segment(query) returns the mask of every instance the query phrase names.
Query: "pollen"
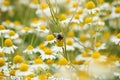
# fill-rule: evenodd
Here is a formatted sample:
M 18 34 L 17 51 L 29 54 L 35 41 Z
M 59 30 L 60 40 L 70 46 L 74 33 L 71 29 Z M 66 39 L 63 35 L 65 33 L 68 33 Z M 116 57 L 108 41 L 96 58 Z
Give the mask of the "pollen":
M 5 64 L 5 60 L 1 59 L 0 60 L 0 67 L 4 66 Z
M 6 47 L 9 47 L 13 45 L 13 43 L 11 39 L 6 39 L 5 42 L 4 42 Z
M 66 44 L 68 45 L 72 45 L 73 44 L 73 40 L 71 39 L 67 39 Z
M 101 56 L 99 52 L 93 52 L 91 56 L 92 56 L 92 58 L 96 59 L 100 57 Z
M 45 30 L 46 28 L 47 27 L 43 25 L 41 26 L 40 27 L 41 30 Z
M 49 41 L 53 40 L 54 38 L 55 37 L 51 34 L 49 35 L 47 35 L 46 40 Z
M 47 4 L 45 3 L 41 3 L 40 6 L 41 9 L 46 9 L 47 8 Z
M 34 49 L 32 45 L 30 45 L 26 48 L 29 50 L 30 50 Z
M 15 34 L 16 33 L 12 30 L 10 30 L 9 34 L 10 36 L 14 36 Z
M 52 54 L 52 50 L 48 48 L 44 48 L 44 50 L 45 54 L 50 55 Z
M 0 30 L 4 30 L 6 28 L 2 25 L 0 25 Z
M 90 1 L 86 3 L 85 6 L 87 9 L 91 9 L 95 8 L 95 3 L 92 1 Z
M 23 56 L 17 55 L 13 58 L 13 61 L 16 65 L 18 63 L 22 63 L 24 61 L 22 57 Z
M 67 58 L 60 58 L 59 60 L 59 64 L 61 65 L 65 65 L 69 62 L 65 59 Z
M 28 69 L 28 65 L 25 63 L 23 63 L 21 64 L 19 69 L 21 70 L 19 71 L 27 71 Z

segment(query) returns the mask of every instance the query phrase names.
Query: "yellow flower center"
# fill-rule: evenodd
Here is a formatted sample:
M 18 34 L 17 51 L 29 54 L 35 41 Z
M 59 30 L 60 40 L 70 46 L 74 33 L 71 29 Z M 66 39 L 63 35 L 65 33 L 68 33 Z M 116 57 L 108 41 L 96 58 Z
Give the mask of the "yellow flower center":
M 93 21 L 91 17 L 87 17 L 86 19 L 85 17 L 85 23 L 91 23 Z
M 2 25 L 0 25 L 0 30 L 4 30 L 6 28 Z
M 4 55 L 4 53 L 2 52 L 0 52 L 0 57 L 3 57 Z
M 67 34 L 68 37 L 74 37 L 75 33 L 74 35 L 74 31 L 69 31 Z
M 15 76 L 15 70 L 11 70 L 9 71 L 10 75 Z
M 73 2 L 72 5 L 73 9 L 74 8 L 78 7 L 78 3 L 77 2 Z
M 67 39 L 66 42 L 67 45 L 72 45 L 73 44 L 73 40 L 71 39 Z
M 98 47 L 102 44 L 99 42 L 98 42 L 94 45 L 97 47 Z
M 34 61 L 35 64 L 42 64 L 42 62 L 43 62 L 41 58 L 35 58 Z
M 47 8 L 47 4 L 45 3 L 41 3 L 40 6 L 41 9 L 46 9 Z
M 40 2 L 37 0 L 33 0 L 31 1 L 35 4 L 38 4 Z
M 76 19 L 79 19 L 79 17 L 80 19 L 79 14 L 77 14 L 73 17 Z
M 22 57 L 23 56 L 17 55 L 13 58 L 13 61 L 16 65 L 18 63 L 22 63 L 24 61 Z
M 52 64 L 54 62 L 50 59 L 47 59 L 46 62 L 48 64 Z
M 45 54 L 50 55 L 52 54 L 52 50 L 48 48 L 44 48 L 44 50 Z
M 4 66 L 5 64 L 5 60 L 1 59 L 0 60 L 0 67 Z
M 23 28 L 24 30 L 29 31 L 30 29 L 30 28 L 26 26 L 26 27 Z
M 27 71 L 28 69 L 28 65 L 25 63 L 23 63 L 21 64 L 19 69 L 21 70 L 19 71 Z
M 15 33 L 12 29 L 9 33 L 10 36 L 14 36 L 15 34 Z
M 66 0 L 66 3 L 70 3 L 71 0 Z
M 120 13 L 120 6 L 117 6 L 115 9 L 116 14 L 117 13 Z
M 41 26 L 40 27 L 41 30 L 45 30 L 46 28 L 47 27 L 43 25 Z
M 51 33 L 50 35 L 47 35 L 46 40 L 49 41 L 54 39 L 54 37 Z
M 33 18 L 32 21 L 33 23 L 37 24 L 38 23 L 38 19 L 37 18 Z
M 39 80 L 47 80 L 46 76 L 41 74 L 39 77 Z
M 119 37 L 120 39 L 120 33 L 119 33 L 116 35 L 118 39 Z
M 14 21 L 14 25 L 16 26 L 20 25 L 20 22 L 18 21 Z
M 82 14 L 83 12 L 82 8 L 81 10 L 80 8 L 77 12 L 78 14 Z
M 84 42 L 84 41 L 88 40 L 88 37 L 84 34 L 83 34 L 80 36 L 80 40 Z
M 4 76 L 4 73 L 3 72 L 0 72 L 0 75 L 2 77 Z M 3 80 L 4 80 L 4 77 Z M 2 79 L 2 78 L 1 79 Z
M 59 17 L 60 22 L 61 21 L 66 20 L 66 15 L 65 14 L 61 14 Z
M 63 40 L 57 40 L 56 45 L 59 46 L 63 46 L 64 43 Z
M 9 24 L 8 25 L 12 22 L 9 20 L 4 21 L 7 23 L 5 24 Z
M 3 4 L 6 6 L 9 6 L 10 5 L 10 1 L 8 0 L 4 0 Z
M 99 52 L 93 52 L 91 56 L 92 56 L 92 58 L 96 59 L 100 57 L 101 56 Z
M 27 50 L 31 50 L 34 49 L 32 45 L 29 45 L 27 48 Z
M 51 74 L 50 72 L 46 72 L 46 76 L 48 77 L 52 75 Z
M 95 8 L 95 3 L 92 1 L 90 1 L 86 3 L 85 6 L 87 9 L 91 9 Z
M 89 55 L 86 53 L 82 53 L 83 58 L 84 57 L 87 57 Z
M 60 58 L 59 60 L 59 64 L 61 65 L 65 65 L 69 62 L 65 59 L 67 58 Z
M 11 39 L 6 39 L 4 43 L 5 43 L 5 46 L 9 47 L 13 45 L 13 43 Z

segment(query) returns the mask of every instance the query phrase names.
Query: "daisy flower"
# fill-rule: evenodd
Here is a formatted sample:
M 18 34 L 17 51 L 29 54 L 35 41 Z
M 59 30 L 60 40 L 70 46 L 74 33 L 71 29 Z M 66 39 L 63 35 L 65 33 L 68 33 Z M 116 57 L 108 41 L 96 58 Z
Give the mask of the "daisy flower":
M 8 38 L 14 40 L 18 38 L 20 36 L 16 33 L 14 32 L 16 31 L 11 30 L 7 33 L 9 34 L 5 34 L 5 38 Z
M 2 25 L 0 25 L 0 36 L 3 34 L 5 34 L 9 32 L 9 30 L 5 29 L 6 28 Z
M 110 41 L 117 45 L 120 45 L 120 33 L 119 33 L 115 36 L 111 36 Z
M 45 47 L 43 51 L 45 52 L 41 53 L 41 55 L 40 55 L 43 60 L 48 59 L 55 59 L 56 57 L 54 52 L 53 54 L 53 51 L 49 48 L 46 47 L 46 49 Z
M 46 37 L 45 45 L 51 44 L 55 42 L 55 38 L 54 35 L 50 34 L 49 33 Z
M 3 48 L 3 52 L 7 54 L 9 54 L 14 53 L 14 52 L 17 48 L 14 44 L 13 46 L 13 41 L 11 39 L 7 39 L 4 41 L 5 45 Z
M 67 40 L 66 38 L 66 50 L 69 51 L 74 51 L 75 49 L 73 45 L 74 43 L 72 38 L 68 38 Z
M 47 26 L 41 25 L 35 29 L 37 30 L 35 31 L 41 32 L 45 34 L 48 34 L 49 32 L 49 30 L 45 27 Z
M 14 24 L 9 20 L 5 20 L 7 21 L 2 22 L 2 26 L 3 25 L 8 28 L 14 28 Z
M 23 52 L 23 53 L 32 54 L 36 52 L 36 51 L 32 45 L 28 45 L 27 47 Z
M 26 75 L 32 74 L 34 73 L 29 70 L 29 65 L 25 63 L 22 63 L 19 68 L 19 70 L 17 70 L 15 75 L 21 77 L 28 76 Z

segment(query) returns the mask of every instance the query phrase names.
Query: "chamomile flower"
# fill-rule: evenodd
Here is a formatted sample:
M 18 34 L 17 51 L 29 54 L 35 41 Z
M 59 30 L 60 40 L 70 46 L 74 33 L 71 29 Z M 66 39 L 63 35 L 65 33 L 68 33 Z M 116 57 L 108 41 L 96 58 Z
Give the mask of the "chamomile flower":
M 3 34 L 5 34 L 9 32 L 9 30 L 5 29 L 5 26 L 1 25 L 0 26 L 0 36 Z
M 14 30 L 10 30 L 8 33 L 8 34 L 5 35 L 5 38 L 8 38 L 14 40 L 18 38 L 19 36 Z
M 106 44 L 104 43 L 100 44 L 102 43 L 98 42 L 95 44 L 95 50 L 97 51 L 106 49 Z
M 5 46 L 3 48 L 3 52 L 7 54 L 11 54 L 15 52 L 14 51 L 18 48 L 14 45 L 13 46 L 13 41 L 10 39 L 6 39 L 4 42 Z
M 31 33 L 35 32 L 34 31 L 34 29 L 30 27 L 26 26 L 25 26 L 20 30 L 20 34 Z
M 49 32 L 49 31 L 46 26 L 42 25 L 41 25 L 35 29 L 37 30 L 35 31 L 41 32 L 45 34 L 48 34 Z
M 55 42 L 55 38 L 53 34 L 48 34 L 46 37 L 45 45 L 54 43 Z
M 45 47 L 43 51 L 45 52 L 41 53 L 41 57 L 43 60 L 48 59 L 55 59 L 56 57 L 54 52 L 53 54 L 53 51 L 49 48 L 46 47 L 46 49 Z
M 14 28 L 14 24 L 9 20 L 5 20 L 7 21 L 2 22 L 2 26 L 3 25 L 8 28 Z
M 66 41 L 66 50 L 69 51 L 74 51 L 75 49 L 73 45 L 74 43 L 72 38 L 68 38 Z
M 36 52 L 36 51 L 32 45 L 28 45 L 27 47 L 23 52 L 23 53 L 32 54 Z
M 34 73 L 29 70 L 29 65 L 25 63 L 22 63 L 19 68 L 19 70 L 17 70 L 15 75 L 21 77 L 28 76 L 26 75 L 32 74 Z
M 117 45 L 120 45 L 120 33 L 119 33 L 115 36 L 111 36 L 110 41 Z

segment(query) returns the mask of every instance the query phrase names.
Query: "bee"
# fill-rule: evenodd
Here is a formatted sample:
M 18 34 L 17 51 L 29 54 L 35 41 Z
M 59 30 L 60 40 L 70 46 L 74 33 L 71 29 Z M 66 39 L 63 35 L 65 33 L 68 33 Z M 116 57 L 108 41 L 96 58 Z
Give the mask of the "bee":
M 59 40 L 63 40 L 63 35 L 59 33 L 59 35 L 58 33 L 56 39 Z

